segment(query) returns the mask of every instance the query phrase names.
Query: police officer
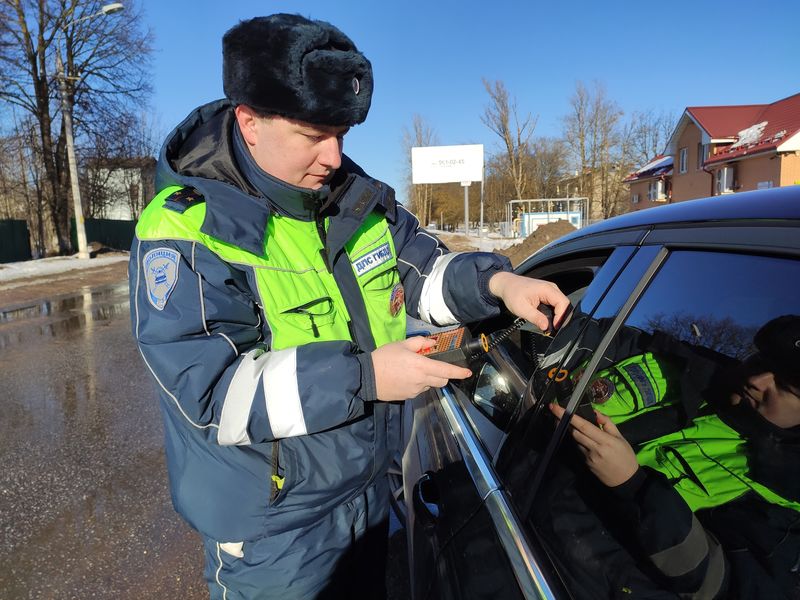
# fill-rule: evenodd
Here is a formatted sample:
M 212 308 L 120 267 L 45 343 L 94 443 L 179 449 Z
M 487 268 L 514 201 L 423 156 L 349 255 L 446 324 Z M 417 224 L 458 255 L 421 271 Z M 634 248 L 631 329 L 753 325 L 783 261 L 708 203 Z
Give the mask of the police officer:
M 613 491 L 622 513 L 631 516 L 630 529 L 670 589 L 692 598 L 794 598 L 800 583 L 796 566 L 800 555 L 800 315 L 785 315 L 767 322 L 753 338 L 757 351 L 739 366 L 740 376 L 721 404 L 706 404 L 688 427 L 639 444 L 633 449 L 601 404 L 596 411 L 598 427 L 574 414 L 571 420 L 572 434 L 594 475 Z M 553 404 L 551 410 L 560 419 L 565 410 Z M 655 364 L 651 358 L 640 357 L 644 363 Z M 635 417 L 625 423 L 635 425 Z
M 488 253 L 450 253 L 395 199 L 393 189 L 373 179 L 341 152 L 349 128 L 366 120 L 373 91 L 372 67 L 350 38 L 330 24 L 284 13 L 240 22 L 223 37 L 223 81 L 226 98 L 197 108 L 169 136 L 162 147 L 157 174 L 157 195 L 140 217 L 131 253 L 130 280 L 133 330 L 143 357 L 159 390 L 165 429 L 167 462 L 174 507 L 204 537 L 206 576 L 212 598 L 382 597 L 388 518 L 387 464 L 398 445 L 399 404 L 389 404 L 470 375 L 470 370 L 425 358 L 419 352 L 432 344 L 421 338 L 405 339 L 406 314 L 437 325 L 472 321 L 498 314 L 502 306 L 546 329 L 547 319 L 536 308 L 541 301 L 554 307 L 557 323 L 569 303 L 553 284 L 512 275 L 507 259 Z

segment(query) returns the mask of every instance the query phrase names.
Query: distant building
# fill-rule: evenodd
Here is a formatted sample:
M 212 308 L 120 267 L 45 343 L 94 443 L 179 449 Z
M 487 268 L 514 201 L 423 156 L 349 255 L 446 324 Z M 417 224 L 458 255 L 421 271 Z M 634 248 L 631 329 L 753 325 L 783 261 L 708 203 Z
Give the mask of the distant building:
M 630 210 L 646 208 L 660 202 L 677 202 L 697 198 L 765 188 L 800 184 L 800 93 L 770 104 L 731 106 L 687 107 L 678 122 L 665 149 L 665 153 L 626 178 L 630 188 Z M 662 171 L 666 164 L 666 158 L 671 159 L 670 171 Z
M 629 185 L 631 197 L 632 210 L 651 207 L 669 201 L 672 195 L 673 156 L 659 155 L 637 171 L 626 177 L 624 181 Z
M 95 160 L 90 162 L 87 171 L 89 194 L 89 214 L 94 218 L 117 220 L 137 220 L 142 210 L 155 194 L 155 180 L 156 160 L 151 157 L 134 157 L 136 158 Z
M 622 169 L 617 165 L 611 165 L 605 168 L 592 169 L 588 168 L 581 173 L 577 172 L 558 181 L 557 194 L 566 197 L 584 197 L 588 199 L 583 226 L 627 211 L 626 191 L 624 183 L 624 178 L 627 171 Z

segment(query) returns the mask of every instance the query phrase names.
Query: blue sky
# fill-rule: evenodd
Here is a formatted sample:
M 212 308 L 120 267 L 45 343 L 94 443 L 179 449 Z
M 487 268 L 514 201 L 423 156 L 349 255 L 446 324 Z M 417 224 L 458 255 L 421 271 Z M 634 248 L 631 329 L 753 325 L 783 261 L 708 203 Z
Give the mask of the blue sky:
M 146 19 L 155 34 L 153 110 L 159 127 L 166 133 L 197 105 L 221 97 L 221 36 L 241 19 L 278 12 L 290 12 L 331 22 L 351 37 L 372 63 L 376 86 L 368 120 L 348 133 L 344 151 L 373 176 L 392 185 L 403 200 L 404 159 L 401 142 L 403 127 L 410 129 L 414 114 L 420 114 L 435 131 L 439 144 L 484 144 L 487 155 L 498 151 L 498 138 L 479 120 L 488 101 L 481 79 L 502 80 L 517 101 L 519 112 L 538 115 L 537 136 L 558 136 L 576 82 L 598 80 L 626 113 L 648 110 L 679 113 L 687 106 L 768 103 L 800 92 L 800 0 L 660 2 L 566 2 L 443 0 L 384 2 L 339 1 L 171 0 L 143 0 Z

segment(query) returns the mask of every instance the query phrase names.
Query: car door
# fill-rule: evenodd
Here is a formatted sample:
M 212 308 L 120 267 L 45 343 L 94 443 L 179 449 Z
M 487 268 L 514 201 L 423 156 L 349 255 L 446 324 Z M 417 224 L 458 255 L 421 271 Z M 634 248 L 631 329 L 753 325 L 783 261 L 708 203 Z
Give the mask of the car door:
M 570 593 L 578 599 L 630 594 L 666 598 L 689 592 L 640 550 L 643 546 L 629 514 L 618 514 L 623 502 L 588 469 L 569 432 L 568 417 L 556 424 L 546 405 L 558 401 L 568 412 L 590 416 L 593 410 L 609 410 L 629 443 L 638 450 L 648 441 L 696 426 L 697 420 L 724 413 L 731 397 L 718 386 L 736 383 L 754 350 L 754 335 L 780 318 L 800 315 L 798 243 L 797 228 L 764 223 L 750 225 L 661 228 L 653 231 L 622 272 L 592 307 L 576 307 L 576 316 L 556 337 L 534 374 L 532 401 L 505 437 L 495 465 L 510 501 L 532 544 L 540 544 Z M 798 530 L 783 523 L 797 521 L 797 511 L 774 497 L 790 498 L 796 480 L 790 470 L 773 473 L 768 480 L 774 495 L 756 493 L 764 488 L 755 471 L 737 475 L 750 488 L 718 505 L 709 485 L 698 484 L 699 508 L 693 508 L 694 517 L 722 548 L 726 568 L 722 594 L 770 598 L 797 587 L 797 573 L 781 553 L 797 556 Z M 674 460 L 673 453 L 663 453 L 657 466 L 670 474 L 670 485 L 700 479 L 687 459 Z M 659 532 L 680 526 L 665 513 L 662 523 L 656 514 L 652 522 Z M 712 446 L 698 440 L 699 451 L 719 463 Z M 610 404 L 627 396 L 627 402 L 610 410 Z
M 468 382 L 424 395 L 413 401 L 413 428 L 403 461 L 413 588 L 414 598 L 490 598 L 551 597 L 560 584 L 547 559 L 521 536 L 521 526 L 509 504 L 493 466 L 494 455 L 506 432 L 521 412 L 525 391 L 528 349 L 522 347 L 533 333 L 515 330 L 482 361 L 472 365 L 476 375 Z M 595 301 L 631 258 L 634 249 L 606 246 L 587 253 L 584 246 L 578 256 L 567 253 L 528 263 L 525 273 L 553 279 L 568 292 L 590 293 L 589 303 Z M 509 326 L 509 318 L 481 324 L 488 333 Z

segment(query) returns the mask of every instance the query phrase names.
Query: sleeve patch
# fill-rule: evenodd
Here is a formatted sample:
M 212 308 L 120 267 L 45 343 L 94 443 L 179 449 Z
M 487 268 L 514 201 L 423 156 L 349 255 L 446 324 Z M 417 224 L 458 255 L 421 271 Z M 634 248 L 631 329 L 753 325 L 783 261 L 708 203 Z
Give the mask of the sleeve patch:
M 178 252 L 170 248 L 163 247 L 151 250 L 144 255 L 142 264 L 143 266 L 149 302 L 159 311 L 164 309 L 170 295 L 174 289 L 178 279 L 178 264 L 180 256 Z

